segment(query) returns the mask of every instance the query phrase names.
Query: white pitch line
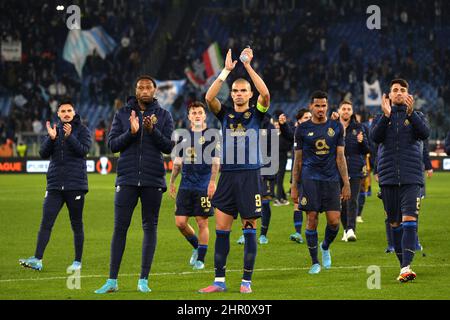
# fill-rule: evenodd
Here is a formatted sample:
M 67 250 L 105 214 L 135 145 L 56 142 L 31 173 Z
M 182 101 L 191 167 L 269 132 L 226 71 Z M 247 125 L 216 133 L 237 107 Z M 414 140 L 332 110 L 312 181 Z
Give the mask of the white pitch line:
M 0 283 L 7 282 L 32 281 L 64 280 L 74 274 L 68 274 L 67 276 L 49 277 L 38 278 L 18 279 L 4 279 L 0 280 Z M 178 272 L 156 273 L 151 273 L 149 277 L 156 276 L 179 276 L 197 274 L 210 273 L 214 273 L 214 269 L 209 271 L 194 271 Z M 254 272 L 260 272 L 283 271 L 290 271 L 309 270 L 311 267 L 303 267 L 301 268 L 277 268 L 255 269 Z M 367 269 L 368 266 L 340 266 L 332 267 L 332 270 L 337 269 Z M 450 264 L 443 264 L 441 265 L 415 265 L 414 267 L 438 268 L 443 267 L 450 267 Z M 80 275 L 80 278 L 107 278 L 109 275 Z M 141 275 L 137 273 L 135 274 L 119 274 L 120 277 L 132 277 Z M 378 266 L 381 268 L 400 268 L 397 266 Z M 226 270 L 226 272 L 242 272 L 242 269 L 238 270 Z

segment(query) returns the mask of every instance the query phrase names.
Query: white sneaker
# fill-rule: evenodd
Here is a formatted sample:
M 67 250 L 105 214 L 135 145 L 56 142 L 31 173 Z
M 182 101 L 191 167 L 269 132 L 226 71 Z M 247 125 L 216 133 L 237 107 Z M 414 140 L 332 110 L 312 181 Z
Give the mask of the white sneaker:
M 363 223 L 364 222 L 361 216 L 357 216 L 356 221 L 356 222 L 361 223 Z
M 340 240 L 343 241 L 347 242 L 348 241 L 346 231 L 344 230 L 342 239 Z
M 347 240 L 347 241 L 351 241 L 352 242 L 356 241 L 356 236 L 353 230 L 354 229 L 349 229 L 346 234 Z

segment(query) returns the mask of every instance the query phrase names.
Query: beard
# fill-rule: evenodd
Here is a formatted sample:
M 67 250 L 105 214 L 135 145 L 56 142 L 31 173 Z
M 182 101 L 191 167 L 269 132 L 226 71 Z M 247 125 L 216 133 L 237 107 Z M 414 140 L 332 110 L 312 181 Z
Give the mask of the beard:
M 138 98 L 137 99 L 139 103 L 144 105 L 146 106 L 150 105 L 153 101 L 153 97 L 143 97 L 145 98 L 140 97 Z

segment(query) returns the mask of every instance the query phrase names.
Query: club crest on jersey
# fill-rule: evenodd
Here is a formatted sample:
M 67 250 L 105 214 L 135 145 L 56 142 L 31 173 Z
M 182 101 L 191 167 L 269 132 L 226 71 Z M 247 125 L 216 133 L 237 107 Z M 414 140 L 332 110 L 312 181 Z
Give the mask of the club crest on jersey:
M 411 123 L 410 122 L 407 118 L 404 123 L 405 126 L 407 126 Z
M 120 192 L 121 189 L 119 185 L 116 187 L 116 191 L 117 193 Z
M 307 201 L 306 197 L 303 197 L 301 200 L 301 205 L 303 206 L 307 205 Z
M 158 122 L 158 120 L 156 116 L 154 115 L 151 116 L 151 121 L 153 125 L 156 125 Z
M 202 145 L 205 143 L 205 139 L 203 136 L 199 138 L 198 142 L 201 146 Z
M 335 135 L 335 131 L 331 128 L 329 128 L 327 134 L 328 132 L 328 136 L 333 137 Z
M 310 132 L 309 131 L 308 136 L 313 136 L 314 134 L 314 132 Z
M 352 132 L 352 134 L 356 136 L 357 134 L 357 133 L 356 129 L 353 129 Z
M 235 118 L 234 114 L 229 114 L 229 116 L 228 114 L 229 118 L 233 119 L 234 118 Z
M 251 112 L 247 111 L 244 115 L 244 117 L 245 119 L 249 119 L 251 115 Z
M 190 147 L 186 149 L 186 153 L 187 157 L 193 158 L 197 157 L 196 156 L 195 148 Z

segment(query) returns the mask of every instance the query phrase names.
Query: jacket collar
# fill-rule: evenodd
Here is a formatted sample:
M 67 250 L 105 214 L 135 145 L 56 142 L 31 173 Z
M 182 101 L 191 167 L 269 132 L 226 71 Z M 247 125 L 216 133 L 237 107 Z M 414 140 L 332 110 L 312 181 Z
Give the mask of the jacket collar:
M 407 105 L 393 105 L 392 108 L 392 112 L 398 112 L 396 113 L 402 112 L 406 112 L 407 107 L 405 106 Z
M 81 118 L 79 114 L 75 114 L 74 118 L 69 123 L 73 126 L 71 127 L 77 126 L 81 124 Z M 62 128 L 64 123 L 59 119 L 58 126 L 58 127 Z
M 137 100 L 135 96 L 129 96 L 127 99 L 127 106 L 136 111 L 137 112 L 141 111 Z M 158 101 L 155 97 L 152 102 L 148 105 L 146 111 L 154 109 L 160 108 L 160 106 Z

